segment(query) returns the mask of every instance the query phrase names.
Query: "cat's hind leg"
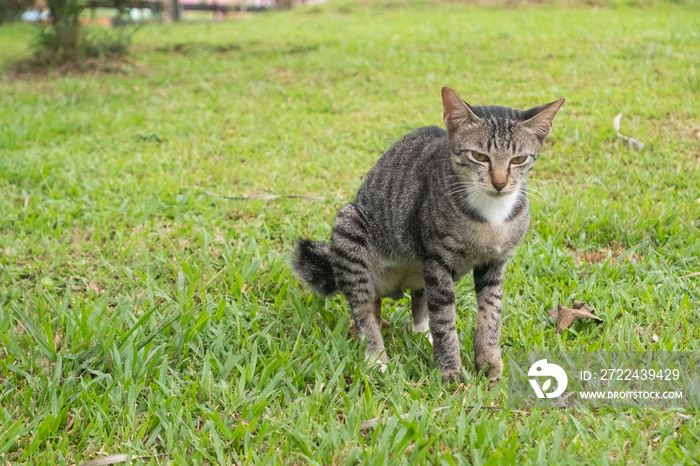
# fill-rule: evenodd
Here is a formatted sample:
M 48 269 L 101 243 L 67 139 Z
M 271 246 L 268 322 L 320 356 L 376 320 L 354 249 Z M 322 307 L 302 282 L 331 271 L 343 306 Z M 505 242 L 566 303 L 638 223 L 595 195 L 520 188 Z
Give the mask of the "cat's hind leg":
M 423 290 L 411 290 L 411 301 L 413 324 L 413 329 L 414 333 L 424 333 L 429 331 L 429 314 L 426 297 Z M 432 334 L 428 332 L 428 338 L 431 344 L 433 343 Z
M 376 279 L 373 267 L 377 256 L 372 247 L 373 231 L 370 219 L 358 208 L 352 204 L 345 207 L 338 213 L 331 236 L 331 261 L 338 286 L 348 302 L 354 322 L 356 335 L 362 341 L 366 341 L 365 360 L 378 364 L 382 373 L 386 370 L 388 359 L 381 333 L 381 317 L 380 310 L 381 302 L 375 288 Z

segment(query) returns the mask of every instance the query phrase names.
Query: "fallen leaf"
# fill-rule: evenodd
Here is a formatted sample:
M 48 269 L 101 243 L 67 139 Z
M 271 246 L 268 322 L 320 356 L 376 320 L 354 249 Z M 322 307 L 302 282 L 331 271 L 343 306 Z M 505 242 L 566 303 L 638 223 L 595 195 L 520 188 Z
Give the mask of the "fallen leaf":
M 549 310 L 547 315 L 556 320 L 556 333 L 561 334 L 565 328 L 568 328 L 574 320 L 582 318 L 591 318 L 600 322 L 604 321 L 593 313 L 596 311 L 586 303 L 575 300 L 573 302 L 573 308 L 566 307 L 559 304 L 557 309 Z
M 618 138 L 622 139 L 623 143 L 628 145 L 632 147 L 632 148 L 636 150 L 640 150 L 644 149 L 645 145 L 640 141 L 634 138 L 622 135 L 619 131 L 620 129 L 620 122 L 622 115 L 621 113 L 614 118 L 613 125 Z

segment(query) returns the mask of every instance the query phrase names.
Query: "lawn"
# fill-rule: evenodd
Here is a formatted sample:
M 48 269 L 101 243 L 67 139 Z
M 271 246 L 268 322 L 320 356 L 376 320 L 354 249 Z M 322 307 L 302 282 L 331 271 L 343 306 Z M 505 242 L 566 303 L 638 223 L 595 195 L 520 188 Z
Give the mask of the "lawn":
M 0 459 L 10 464 L 78 464 L 103 455 L 123 453 L 141 457 L 132 464 L 359 463 L 522 464 L 696 464 L 700 459 L 700 422 L 694 405 L 685 411 L 617 408 L 508 410 L 506 379 L 489 390 L 487 380 L 474 374 L 471 340 L 477 319 L 471 276 L 458 285 L 458 325 L 467 383 L 443 386 L 426 337 L 411 333 L 410 300 L 384 301 L 384 315 L 392 325 L 385 342 L 392 361 L 385 375 L 364 366 L 362 346 L 348 338 L 349 318 L 345 299 L 316 297 L 290 274 L 287 259 L 297 236 L 328 239 L 336 210 L 352 200 L 364 174 L 393 142 L 416 127 L 442 124 L 441 86 L 453 86 L 468 102 L 527 108 L 567 97 L 532 175 L 532 227 L 507 268 L 501 341 L 503 352 L 541 350 L 700 351 L 700 260 L 700 8 L 656 1 L 642 8 L 439 6 L 426 2 L 368 5 L 335 2 L 225 22 L 146 26 L 137 32 L 129 58 L 115 71 L 16 77 L 11 63 L 28 55 L 34 34 L 29 26 L 0 27 Z M 606 323 L 578 322 L 559 336 L 546 310 L 576 298 L 591 304 Z M 635 152 L 616 137 L 611 121 L 622 112 L 622 133 L 643 140 L 646 149 Z M 226 198 L 267 194 L 321 196 L 325 199 L 240 200 Z M 377 428 L 360 432 L 361 422 L 382 415 Z

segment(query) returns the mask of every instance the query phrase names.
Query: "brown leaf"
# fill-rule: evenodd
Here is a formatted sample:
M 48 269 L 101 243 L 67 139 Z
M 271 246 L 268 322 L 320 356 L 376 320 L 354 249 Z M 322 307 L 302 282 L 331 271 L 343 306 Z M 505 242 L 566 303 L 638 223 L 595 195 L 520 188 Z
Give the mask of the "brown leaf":
M 582 318 L 591 318 L 600 322 L 604 321 L 593 313 L 596 311 L 586 303 L 575 300 L 573 302 L 573 308 L 566 307 L 559 304 L 556 310 L 549 310 L 548 315 L 557 320 L 556 331 L 557 334 L 561 334 L 565 328 L 568 328 L 574 320 Z

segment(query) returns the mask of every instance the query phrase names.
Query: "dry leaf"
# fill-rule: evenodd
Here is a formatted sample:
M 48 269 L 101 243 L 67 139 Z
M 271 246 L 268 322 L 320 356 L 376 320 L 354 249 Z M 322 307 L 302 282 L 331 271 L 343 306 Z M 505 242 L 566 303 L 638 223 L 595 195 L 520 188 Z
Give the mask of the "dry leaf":
M 644 149 L 645 145 L 640 141 L 634 138 L 622 135 L 619 131 L 620 129 L 620 122 L 622 115 L 620 112 L 615 118 L 613 124 L 615 130 L 618 138 L 622 139 L 624 144 L 631 146 L 634 150 L 640 150 Z
M 560 304 L 558 305 L 557 309 L 549 310 L 548 314 L 551 318 L 555 319 L 557 323 L 556 328 L 556 333 L 561 334 L 565 328 L 568 328 L 574 320 L 582 318 L 591 318 L 600 322 L 604 322 L 602 319 L 594 314 L 595 310 L 587 304 L 574 299 L 572 308 L 565 307 Z

